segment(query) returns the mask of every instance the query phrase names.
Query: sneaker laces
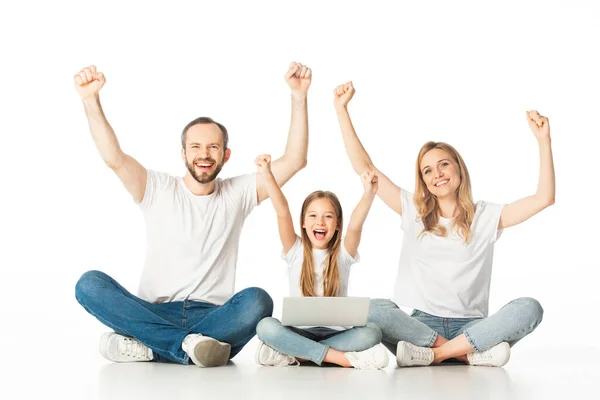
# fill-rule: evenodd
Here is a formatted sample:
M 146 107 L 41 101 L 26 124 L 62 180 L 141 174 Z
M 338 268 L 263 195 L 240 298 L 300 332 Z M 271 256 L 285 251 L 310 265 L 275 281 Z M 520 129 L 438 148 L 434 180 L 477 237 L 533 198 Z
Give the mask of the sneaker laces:
M 424 347 L 412 346 L 410 356 L 411 361 L 412 360 L 416 360 L 420 361 L 429 362 L 431 361 L 431 350 L 432 349 Z
M 137 359 L 144 359 L 148 358 L 148 348 L 143 344 L 137 340 L 129 338 L 123 338 L 122 342 L 123 346 L 120 346 L 121 354 L 129 357 L 133 357 Z

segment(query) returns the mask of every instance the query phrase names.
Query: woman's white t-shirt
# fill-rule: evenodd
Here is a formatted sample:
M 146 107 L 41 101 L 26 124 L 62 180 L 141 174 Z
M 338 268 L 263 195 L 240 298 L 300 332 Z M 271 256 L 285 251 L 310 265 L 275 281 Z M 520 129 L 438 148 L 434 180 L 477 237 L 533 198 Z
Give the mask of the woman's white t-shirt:
M 487 316 L 494 246 L 502 231 L 497 228 L 504 205 L 479 201 L 476 205 L 475 215 L 471 227 L 471 236 L 467 244 L 452 227 L 452 220 L 441 217 L 439 223 L 447 228 L 447 236 L 441 237 L 429 232 L 418 237 L 424 226 L 418 215 L 413 199 L 413 194 L 405 190 L 401 190 L 402 214 L 402 228 L 404 232 L 399 268 L 395 287 L 394 300 L 397 304 L 420 310 L 435 316 L 461 318 Z

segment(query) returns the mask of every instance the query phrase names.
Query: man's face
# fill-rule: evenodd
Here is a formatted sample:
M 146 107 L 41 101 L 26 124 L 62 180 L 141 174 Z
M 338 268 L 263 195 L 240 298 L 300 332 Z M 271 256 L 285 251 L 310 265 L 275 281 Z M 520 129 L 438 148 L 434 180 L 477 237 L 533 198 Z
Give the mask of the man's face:
M 209 183 L 215 179 L 223 167 L 224 163 L 228 161 L 230 154 L 230 149 L 224 149 L 223 139 L 223 135 L 219 127 L 215 124 L 198 124 L 189 128 L 186 134 L 186 140 L 185 147 L 182 151 L 182 157 L 190 173 L 195 180 L 202 184 Z

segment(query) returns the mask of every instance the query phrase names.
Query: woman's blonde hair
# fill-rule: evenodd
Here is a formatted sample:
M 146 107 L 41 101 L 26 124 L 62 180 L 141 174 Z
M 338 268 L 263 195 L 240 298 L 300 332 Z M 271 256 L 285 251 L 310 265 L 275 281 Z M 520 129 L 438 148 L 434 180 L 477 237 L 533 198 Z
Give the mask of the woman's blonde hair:
M 433 149 L 439 149 L 447 152 L 458 165 L 461 182 L 456 192 L 458 214 L 453 223 L 453 227 L 463 238 L 465 243 L 467 243 L 471 234 L 471 226 L 475 213 L 475 205 L 472 199 L 472 195 L 470 178 L 467 167 L 459 153 L 450 145 L 443 142 L 437 142 L 429 141 L 423 145 L 419 153 L 416 164 L 416 186 L 414 196 L 414 200 L 419 216 L 423 223 L 424 227 L 419 236 L 426 232 L 431 232 L 438 236 L 446 236 L 447 233 L 445 227 L 439 224 L 440 211 L 437 197 L 429 191 L 423 177 L 421 169 L 421 163 L 423 158 L 426 153 Z
M 304 219 L 308 207 L 313 201 L 324 198 L 329 200 L 332 204 L 334 208 L 337 220 L 336 225 L 336 230 L 328 245 L 329 253 L 324 265 L 323 274 L 323 296 L 335 297 L 339 294 L 341 287 L 341 282 L 338 267 L 338 256 L 341 244 L 343 222 L 342 207 L 336 195 L 328 191 L 315 191 L 304 200 L 301 211 L 300 226 L 304 226 Z M 300 280 L 300 286 L 303 296 L 312 297 L 316 296 L 314 277 L 314 266 L 312 245 L 305 229 L 301 228 L 302 233 L 301 237 L 303 245 L 303 253 L 304 255 Z

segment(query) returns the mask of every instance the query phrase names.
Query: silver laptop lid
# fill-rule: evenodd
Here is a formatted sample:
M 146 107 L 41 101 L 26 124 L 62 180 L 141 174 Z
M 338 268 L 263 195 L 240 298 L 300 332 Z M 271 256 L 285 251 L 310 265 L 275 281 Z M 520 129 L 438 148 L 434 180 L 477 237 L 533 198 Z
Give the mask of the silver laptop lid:
M 287 326 L 362 326 L 366 325 L 370 302 L 369 297 L 284 297 L 283 302 L 282 325 Z

